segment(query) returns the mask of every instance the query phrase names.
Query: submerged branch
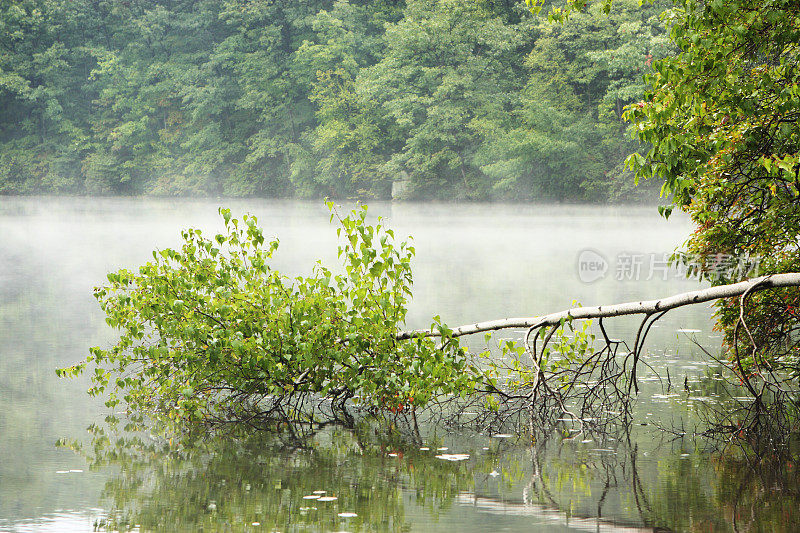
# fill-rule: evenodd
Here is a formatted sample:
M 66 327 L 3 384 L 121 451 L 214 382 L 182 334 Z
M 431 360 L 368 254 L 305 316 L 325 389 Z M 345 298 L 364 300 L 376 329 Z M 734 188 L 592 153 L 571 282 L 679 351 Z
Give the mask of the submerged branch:
M 649 315 L 681 307 L 745 294 L 772 288 L 800 286 L 800 273 L 795 272 L 763 276 L 728 285 L 722 285 L 675 295 L 656 300 L 629 302 L 612 305 L 588 307 L 579 307 L 541 316 L 501 319 L 460 326 L 452 329 L 452 337 L 458 337 L 483 332 L 504 329 L 537 328 L 544 326 L 560 324 L 562 320 L 600 318 L 639 314 Z M 399 341 L 416 337 L 432 337 L 441 336 L 439 329 L 421 329 L 419 330 L 401 331 L 395 336 Z

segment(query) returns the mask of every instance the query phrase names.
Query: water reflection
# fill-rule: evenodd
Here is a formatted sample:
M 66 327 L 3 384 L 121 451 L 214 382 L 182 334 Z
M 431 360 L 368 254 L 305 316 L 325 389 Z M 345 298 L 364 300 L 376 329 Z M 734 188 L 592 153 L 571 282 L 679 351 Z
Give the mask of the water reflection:
M 308 431 L 299 440 L 297 432 L 266 431 L 163 438 L 96 428 L 90 445 L 83 447 L 73 444 L 92 469 L 114 468 L 103 490 L 104 517 L 95 524 L 101 530 L 182 531 L 434 531 L 439 530 L 484 531 L 498 520 L 510 529 L 592 531 L 790 531 L 800 518 L 800 495 L 796 465 L 799 449 L 794 440 L 758 450 L 752 439 L 748 448 L 719 440 L 676 436 L 635 425 L 618 427 L 615 433 L 587 434 L 581 441 L 563 439 L 560 431 L 517 438 L 504 435 L 449 434 L 445 440 L 431 432 L 421 445 L 415 438 L 366 422 L 356 429 L 333 425 Z
M 105 528 L 123 530 L 136 527 L 146 531 L 246 530 L 257 526 L 267 530 L 291 531 L 313 526 L 312 530 L 398 531 L 412 520 L 406 515 L 404 487 L 413 487 L 416 503 L 435 513 L 452 505 L 459 492 L 471 483 L 472 469 L 436 457 L 437 451 L 423 451 L 401 439 L 377 435 L 369 427 L 358 431 L 329 426 L 323 430 L 307 433 L 301 441 L 285 432 L 258 432 L 254 434 L 205 436 L 201 439 L 170 439 L 109 437 L 104 431 L 97 431 L 88 455 L 93 469 L 113 464 L 121 472 L 109 480 L 103 492 L 109 506 Z

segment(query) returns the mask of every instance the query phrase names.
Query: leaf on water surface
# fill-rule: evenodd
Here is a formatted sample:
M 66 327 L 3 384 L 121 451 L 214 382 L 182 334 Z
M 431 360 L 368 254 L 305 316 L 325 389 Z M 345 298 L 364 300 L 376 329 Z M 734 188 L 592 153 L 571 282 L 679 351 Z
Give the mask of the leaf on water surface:
M 456 462 L 457 461 L 461 461 L 469 459 L 469 454 L 441 454 L 434 457 L 444 460 Z

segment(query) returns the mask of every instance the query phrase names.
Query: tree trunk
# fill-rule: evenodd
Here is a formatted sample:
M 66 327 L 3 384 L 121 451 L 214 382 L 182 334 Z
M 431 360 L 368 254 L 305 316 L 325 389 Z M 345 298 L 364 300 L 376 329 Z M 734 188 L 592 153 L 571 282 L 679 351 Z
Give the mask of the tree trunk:
M 656 300 L 629 302 L 612 305 L 589 307 L 579 307 L 541 316 L 501 319 L 460 326 L 452 330 L 455 337 L 489 331 L 514 328 L 524 329 L 557 324 L 563 319 L 587 319 L 639 314 L 649 315 L 688 305 L 701 303 L 723 298 L 735 297 L 761 290 L 781 287 L 800 286 L 800 273 L 783 273 L 764 276 L 728 285 L 722 285 L 675 295 Z M 434 337 L 442 335 L 437 329 L 400 331 L 396 336 L 397 340 L 409 339 L 413 337 Z

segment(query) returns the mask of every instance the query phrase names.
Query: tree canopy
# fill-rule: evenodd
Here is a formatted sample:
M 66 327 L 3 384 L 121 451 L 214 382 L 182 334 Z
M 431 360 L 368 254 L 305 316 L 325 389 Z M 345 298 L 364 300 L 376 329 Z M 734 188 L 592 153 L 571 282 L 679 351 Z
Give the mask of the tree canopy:
M 728 283 L 730 276 L 721 275 L 720 263 L 755 258 L 761 273 L 797 272 L 800 260 L 800 132 L 800 4 L 791 0 L 732 0 L 703 3 L 690 0 L 679 0 L 670 12 L 671 36 L 681 53 L 655 62 L 655 71 L 647 78 L 650 85 L 643 101 L 629 107 L 625 116 L 633 122 L 635 134 L 652 148 L 644 155 L 635 154 L 628 159 L 638 178 L 663 180 L 663 193 L 673 201 L 664 214 L 677 207 L 689 213 L 698 228 L 685 244 L 684 257 L 715 283 Z M 726 330 L 728 343 L 737 354 L 741 351 L 751 371 L 784 369 L 799 373 L 800 291 L 795 288 L 753 296 L 753 305 L 745 307 L 745 298 L 719 303 L 720 325 Z M 748 269 L 726 269 L 740 279 L 753 273 Z
M 625 136 L 621 107 L 642 97 L 641 75 L 656 58 L 672 53 L 659 15 L 665 4 L 640 6 L 633 0 L 617 1 L 607 16 L 599 6 L 574 15 L 564 26 L 553 26 L 518 2 L 482 0 L 316 0 L 308 2 L 249 0 L 100 0 L 27 0 L 0 2 L 0 194 L 54 193 L 388 198 L 394 181 L 406 180 L 408 198 L 604 200 L 631 193 L 621 161 L 636 146 Z

